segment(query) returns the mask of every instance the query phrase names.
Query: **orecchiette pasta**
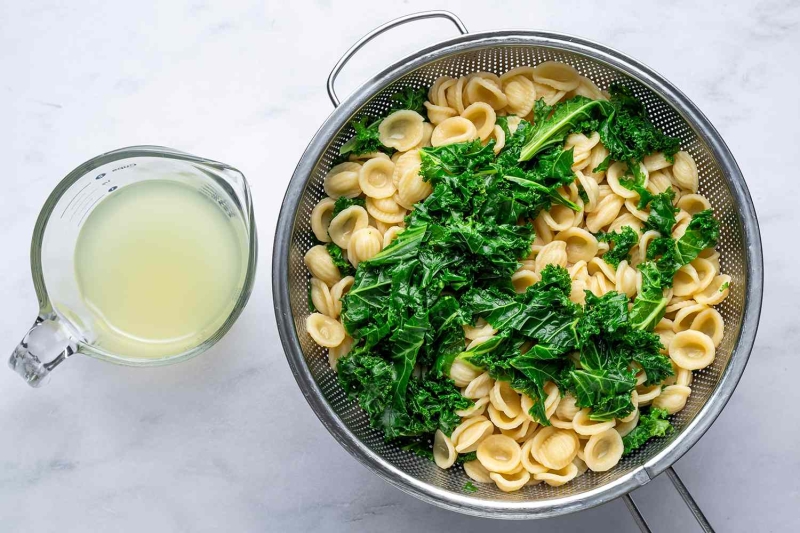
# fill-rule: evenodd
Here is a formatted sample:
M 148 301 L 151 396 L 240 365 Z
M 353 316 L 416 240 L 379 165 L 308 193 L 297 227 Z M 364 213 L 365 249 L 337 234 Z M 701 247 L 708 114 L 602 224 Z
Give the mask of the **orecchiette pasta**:
M 369 197 L 376 198 L 387 198 L 393 196 L 396 189 L 392 179 L 395 168 L 395 164 L 390 160 L 376 158 L 368 161 L 363 164 L 359 172 L 359 185 L 363 193 Z
M 531 454 L 538 463 L 543 465 L 552 470 L 557 470 L 563 468 L 572 462 L 578 451 L 579 447 L 579 441 L 578 437 L 574 431 L 559 429 L 552 426 L 541 428 L 534 436 L 531 450 Z
M 588 467 L 592 470 L 598 472 L 605 472 L 616 466 L 622 456 L 624 448 L 622 438 L 616 430 L 612 428 L 601 432 L 593 434 L 589 439 L 584 449 L 583 455 L 583 459 Z
M 483 415 L 486 410 L 486 407 L 489 401 L 489 398 L 485 396 L 474 401 L 473 405 L 469 408 L 457 411 L 456 412 L 457 415 L 463 418 L 468 418 L 476 416 Z
M 484 419 L 468 426 L 459 434 L 458 441 L 454 443 L 457 453 L 468 453 L 476 451 L 482 441 L 492 435 L 494 428 L 492 423 L 483 417 L 473 417 L 476 418 L 484 418 Z
M 342 197 L 353 198 L 359 196 L 362 192 L 359 185 L 359 173 L 361 166 L 359 163 L 351 162 L 345 162 L 333 167 L 324 178 L 323 185 L 326 194 L 330 197 L 335 199 Z
M 579 96 L 583 96 L 595 100 L 606 100 L 608 99 L 604 93 L 596 86 L 596 84 L 589 79 L 583 76 L 579 76 L 580 82 L 576 88 L 568 92 L 566 97 Z
M 454 380 L 457 387 L 465 387 L 482 373 L 480 370 L 474 367 L 462 359 L 455 359 L 450 368 L 449 377 Z
M 329 287 L 319 279 L 312 277 L 310 281 L 311 291 L 311 298 L 315 309 L 320 313 L 336 319 L 339 313 L 336 310 Z
M 707 305 L 716 305 L 720 303 L 728 296 L 731 279 L 731 277 L 727 275 L 717 275 L 712 281 L 704 290 L 693 295 L 697 302 Z
M 488 104 L 495 110 L 499 110 L 505 108 L 508 103 L 508 99 L 501 89 L 498 82 L 491 79 L 479 76 L 475 76 L 467 82 L 466 90 L 466 94 L 470 102 L 484 102 Z
M 669 177 L 666 173 L 659 170 L 651 171 L 648 168 L 649 174 L 647 190 L 654 194 L 659 194 L 672 187 L 672 183 Z
M 576 213 L 569 207 L 562 205 L 555 205 L 548 211 L 543 212 L 543 219 L 550 229 L 557 232 L 562 231 L 574 226 Z
M 328 348 L 328 359 L 330 367 L 335 371 L 337 368 L 338 360 L 348 354 L 351 350 L 355 340 L 347 334 L 344 339 L 338 346 Z
M 352 286 L 354 282 L 354 276 L 346 276 L 334 284 L 330 289 L 330 293 L 334 308 L 334 318 L 340 316 L 342 307 L 341 299 L 349 290 Z
M 383 247 L 385 248 L 391 244 L 393 240 L 397 238 L 397 236 L 405 229 L 400 226 L 390 226 L 383 234 Z
M 513 439 L 501 434 L 496 434 L 488 437 L 481 442 L 476 451 L 478 460 L 489 472 L 508 473 L 513 471 L 520 465 L 521 459 L 521 449 L 518 443 Z
M 428 197 L 432 192 L 432 188 L 429 182 L 424 181 L 417 168 L 411 168 L 404 173 L 398 184 L 398 203 L 408 209 L 412 209 L 414 204 Z
M 689 296 L 693 294 L 698 290 L 700 282 L 696 270 L 690 263 L 682 266 L 677 272 L 674 277 L 673 284 L 673 294 L 676 296 Z
M 540 276 L 534 271 L 526 269 L 520 269 L 512 275 L 511 281 L 516 293 L 524 293 L 528 287 L 532 286 L 540 280 Z
M 536 273 L 539 274 L 547 265 L 552 264 L 564 267 L 568 264 L 567 243 L 564 241 L 558 240 L 560 241 L 554 241 L 542 247 L 536 257 Z
M 677 207 L 685 211 L 691 215 L 694 215 L 700 212 L 711 208 L 710 202 L 703 196 L 698 194 L 684 194 L 677 202 Z
M 531 113 L 536 101 L 536 94 L 535 87 L 531 79 L 527 76 L 520 74 L 504 79 L 501 78 L 503 90 L 507 98 L 507 110 L 509 114 L 523 117 Z
M 575 416 L 581 409 L 576 405 L 577 399 L 572 394 L 568 392 L 561 399 L 555 413 L 559 419 L 567 421 L 572 421 Z
M 479 483 L 491 483 L 492 481 L 489 471 L 477 460 L 473 460 L 464 463 L 464 470 L 468 477 Z
M 489 139 L 491 142 L 492 138 L 495 142 L 493 150 L 495 154 L 498 154 L 505 146 L 506 139 L 505 130 L 501 127 L 499 125 L 495 125 Z
M 355 232 L 361 229 L 368 227 L 368 215 L 366 210 L 360 206 L 354 205 L 343 210 L 333 218 L 330 224 L 328 232 L 333 242 L 342 248 L 346 249 L 349 245 L 350 239 Z
M 524 469 L 514 473 L 503 474 L 498 472 L 489 473 L 490 477 L 501 491 L 506 492 L 512 492 L 520 489 L 528 483 L 530 479 L 530 474 Z
M 655 384 L 648 386 L 644 385 L 640 385 L 636 387 L 637 397 L 637 406 L 646 406 L 651 404 L 653 400 L 661 394 L 662 390 L 662 386 L 659 384 Z
M 318 245 L 311 248 L 304 256 L 304 261 L 312 276 L 322 281 L 329 286 L 332 286 L 341 279 L 341 274 L 338 268 L 337 268 L 324 245 Z
M 715 348 L 712 339 L 701 332 L 689 329 L 675 334 L 669 345 L 669 356 L 679 367 L 691 370 L 700 370 L 712 364 L 715 358 Z
M 673 330 L 677 333 L 689 329 L 697 315 L 709 308 L 704 304 L 695 304 L 690 300 L 686 302 L 692 305 L 688 305 L 678 310 L 673 320 Z
M 595 210 L 586 216 L 586 227 L 591 233 L 596 233 L 613 222 L 618 215 L 624 203 L 624 198 L 612 193 L 601 199 L 598 204 Z
M 534 81 L 541 84 L 547 85 L 561 91 L 570 91 L 576 89 L 581 81 L 580 74 L 572 67 L 563 63 L 551 61 L 547 61 L 538 65 L 533 69 L 532 76 Z
M 469 383 L 463 392 L 463 395 L 468 398 L 476 399 L 485 396 L 487 396 L 494 385 L 494 381 L 490 376 L 488 372 L 484 372 Z
M 475 127 L 477 135 L 482 141 L 487 141 L 494 129 L 496 118 L 495 110 L 487 103 L 478 101 L 468 106 L 461 114 L 462 117 L 472 122 Z
M 671 415 L 683 409 L 692 390 L 687 386 L 675 384 L 665 387 L 659 396 L 653 400 L 653 407 L 665 410 Z
M 572 227 L 558 233 L 555 237 L 555 241 L 564 241 L 566 244 L 567 263 L 574 263 L 581 261 L 589 261 L 597 254 L 598 248 L 598 242 L 594 235 L 583 229 L 575 227 Z
M 521 401 L 520 394 L 513 390 L 508 382 L 504 381 L 497 381 L 489 393 L 489 399 L 495 409 L 499 409 L 507 416 L 511 418 L 517 417 L 521 412 Z
M 592 421 L 590 417 L 591 411 L 589 408 L 582 408 L 573 418 L 573 428 L 576 433 L 580 435 L 589 436 L 594 435 L 612 428 L 615 426 L 615 419 L 604 421 Z
M 433 449 L 433 455 L 435 463 L 441 468 L 446 469 L 451 467 L 455 463 L 458 454 L 456 452 L 452 442 L 441 430 L 437 430 L 435 434 Z
M 621 437 L 624 437 L 628 434 L 637 426 L 639 419 L 640 414 L 638 408 L 632 413 L 634 417 L 627 421 L 618 420 L 614 428 Z
M 528 417 L 527 412 L 520 411 L 520 413 L 513 417 L 508 416 L 506 413 L 498 409 L 490 402 L 487 408 L 489 418 L 494 425 L 495 426 L 500 429 L 512 430 L 523 424 Z
M 615 289 L 617 292 L 626 294 L 628 297 L 632 297 L 636 295 L 638 291 L 638 287 L 641 281 L 641 274 L 634 268 L 630 266 L 626 260 L 622 260 L 617 268 L 615 281 L 616 281 Z
M 526 418 L 521 425 L 515 428 L 511 429 L 504 429 L 500 428 L 501 434 L 513 439 L 517 442 L 524 442 L 527 436 L 530 432 L 530 426 L 533 422 Z
M 330 224 L 335 203 L 332 198 L 323 198 L 315 207 L 312 211 L 311 218 L 311 224 L 313 233 L 319 242 L 330 242 L 331 240 L 328 234 L 328 228 Z
M 595 132 L 588 136 L 582 133 L 574 133 L 569 135 L 566 140 L 564 147 L 566 149 L 573 149 L 573 169 L 583 169 L 588 166 L 590 157 L 592 150 L 600 141 L 599 133 Z
M 431 138 L 431 144 L 435 147 L 464 142 L 476 139 L 479 136 L 475 125 L 468 119 L 461 117 L 452 117 L 444 120 L 434 128 Z
M 418 149 L 431 146 L 431 140 L 432 134 L 434 127 L 432 123 L 426 122 L 423 125 L 423 136 L 420 142 L 416 146 L 415 148 Z
M 390 224 L 398 224 L 402 222 L 406 214 L 406 209 L 401 206 L 392 198 L 374 198 L 368 197 L 366 200 L 366 211 L 378 221 Z
M 431 124 L 435 126 L 450 118 L 458 116 L 457 111 L 451 107 L 439 105 L 435 105 L 430 102 L 425 102 L 426 111 Z
M 321 346 L 332 348 L 337 346 L 343 342 L 345 337 L 345 332 L 343 327 L 340 322 L 328 316 L 318 313 L 313 313 L 306 319 L 306 327 L 307 331 L 314 341 Z
M 377 229 L 368 225 L 367 227 L 354 231 L 349 241 L 349 245 L 347 249 L 348 260 L 357 267 L 360 262 L 369 260 L 382 250 L 383 238 Z
M 629 171 L 626 163 L 616 162 L 609 167 L 606 176 L 606 181 L 609 185 L 614 193 L 624 199 L 638 198 L 638 193 L 622 185 L 619 179 L 623 179 Z M 645 167 L 641 163 L 640 170 L 644 176 L 644 181 L 643 186 L 647 186 L 649 176 Z
M 424 133 L 423 118 L 420 114 L 410 110 L 400 110 L 392 113 L 382 120 L 379 126 L 379 138 L 381 143 L 385 146 L 401 151 L 407 151 L 412 149 L 421 142 Z
M 578 467 L 572 462 L 571 462 L 563 468 L 555 470 L 550 470 L 544 473 L 538 474 L 534 474 L 535 479 L 543 481 L 547 484 L 554 487 L 562 486 L 575 478 L 578 473 Z
M 693 319 L 689 329 L 701 332 L 710 338 L 715 348 L 719 346 L 724 336 L 724 322 L 720 313 L 716 309 L 708 308 L 698 313 Z
M 649 173 L 666 168 L 672 165 L 672 162 L 669 161 L 663 152 L 658 152 L 645 156 L 643 160 L 643 164 Z
M 672 167 L 672 174 L 675 181 L 678 186 L 693 193 L 697 192 L 699 183 L 698 176 L 698 170 L 694 160 L 691 155 L 684 151 L 679 151 L 674 156 L 674 163 Z

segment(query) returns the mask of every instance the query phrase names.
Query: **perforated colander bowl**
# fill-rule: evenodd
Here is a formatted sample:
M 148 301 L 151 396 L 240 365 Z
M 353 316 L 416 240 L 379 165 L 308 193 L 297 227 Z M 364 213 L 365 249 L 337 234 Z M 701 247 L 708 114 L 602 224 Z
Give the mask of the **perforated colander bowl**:
M 702 436 L 726 404 L 744 370 L 755 337 L 762 296 L 762 265 L 761 246 L 755 211 L 740 170 L 719 134 L 691 101 L 666 80 L 638 62 L 604 46 L 575 37 L 540 31 L 496 31 L 463 35 L 426 48 L 389 67 L 364 84 L 334 110 L 311 141 L 290 181 L 278 222 L 273 255 L 273 285 L 276 319 L 288 361 L 304 396 L 327 429 L 360 462 L 397 487 L 425 501 L 465 513 L 500 518 L 546 517 L 592 507 L 627 493 L 667 469 Z M 388 108 L 391 95 L 405 87 L 428 87 L 440 76 L 458 77 L 478 70 L 500 74 L 519 65 L 533 65 L 550 60 L 568 63 L 604 89 L 614 82 L 628 86 L 644 103 L 654 123 L 669 134 L 680 138 L 682 147 L 694 157 L 700 174 L 700 192 L 709 199 L 721 224 L 719 249 L 721 270 L 732 277 L 729 297 L 718 308 L 725 320 L 725 334 L 713 365 L 695 374 L 686 408 L 671 419 L 677 431 L 670 437 L 657 439 L 622 459 L 617 467 L 605 473 L 588 473 L 559 488 L 541 484 L 505 494 L 492 485 L 480 485 L 477 492 L 468 494 L 462 490 L 468 479 L 458 466 L 444 471 L 431 462 L 384 442 L 381 432 L 374 430 L 356 403 L 345 396 L 329 366 L 325 349 L 318 347 L 304 329 L 308 313 L 308 273 L 302 259 L 306 251 L 315 244 L 310 225 L 311 210 L 324 195 L 321 181 L 338 156 L 338 149 L 354 133 L 348 124 L 364 115 L 381 116 Z M 366 36 L 343 57 L 329 78 L 329 92 L 335 105 L 339 104 L 332 87 L 336 75 L 352 54 L 375 35 L 408 20 L 438 16 L 451 19 L 463 33 L 467 33 L 458 19 L 446 12 L 426 12 L 390 22 Z

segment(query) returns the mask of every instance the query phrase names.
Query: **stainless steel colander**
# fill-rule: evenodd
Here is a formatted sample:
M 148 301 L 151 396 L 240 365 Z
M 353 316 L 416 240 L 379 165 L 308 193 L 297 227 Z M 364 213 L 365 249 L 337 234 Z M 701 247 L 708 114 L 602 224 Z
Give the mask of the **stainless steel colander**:
M 760 237 L 754 208 L 741 173 L 728 148 L 708 120 L 679 90 L 652 70 L 625 55 L 598 44 L 567 35 L 538 31 L 498 31 L 469 34 L 459 19 L 449 12 L 437 11 L 410 15 L 387 23 L 359 40 L 336 65 L 328 80 L 328 92 L 336 108 L 311 141 L 291 178 L 277 225 L 273 257 L 273 289 L 276 318 L 286 356 L 297 381 L 311 407 L 336 440 L 359 461 L 398 488 L 428 502 L 467 514 L 499 518 L 530 518 L 554 516 L 595 506 L 623 495 L 641 528 L 647 527 L 627 494 L 666 470 L 705 529 L 710 527 L 671 467 L 709 428 L 729 399 L 744 370 L 755 339 L 762 298 L 762 258 Z M 315 344 L 305 330 L 309 276 L 302 260 L 305 253 L 314 243 L 309 220 L 312 208 L 323 196 L 322 180 L 338 155 L 338 149 L 352 134 L 350 122 L 366 114 L 377 116 L 388 110 L 391 95 L 405 87 L 427 87 L 442 75 L 457 77 L 479 70 L 500 74 L 516 66 L 537 64 L 550 59 L 570 64 L 603 89 L 615 81 L 629 87 L 644 102 L 654 123 L 669 134 L 681 138 L 683 148 L 693 155 L 700 173 L 700 192 L 710 200 L 721 223 L 720 268 L 732 278 L 730 295 L 718 308 L 725 320 L 725 335 L 712 366 L 695 373 L 692 392 L 685 409 L 671 419 L 677 431 L 669 438 L 657 439 L 622 459 L 617 467 L 606 473 L 589 472 L 558 489 L 542 484 L 505 494 L 493 486 L 481 485 L 476 493 L 466 494 L 462 489 L 468 479 L 461 469 L 440 470 L 435 464 L 385 442 L 381 433 L 370 428 L 365 414 L 342 392 L 328 363 L 325 350 Z M 351 56 L 376 35 L 408 21 L 441 16 L 452 21 L 463 35 L 447 40 L 408 56 L 368 80 L 340 105 L 334 89 L 335 78 Z

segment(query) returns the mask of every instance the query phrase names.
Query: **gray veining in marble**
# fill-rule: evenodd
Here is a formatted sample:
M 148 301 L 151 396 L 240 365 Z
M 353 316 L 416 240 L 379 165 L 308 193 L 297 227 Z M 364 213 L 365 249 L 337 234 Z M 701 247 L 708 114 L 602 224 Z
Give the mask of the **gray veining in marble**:
M 457 2 L 209 1 L 76 2 L 0 0 L 0 147 L 4 169 L 0 209 L 0 295 L 0 342 L 9 353 L 33 320 L 37 307 L 28 267 L 28 243 L 39 208 L 55 183 L 76 165 L 101 152 L 132 144 L 161 144 L 229 163 L 241 169 L 251 180 L 261 238 L 260 270 L 253 299 L 232 332 L 209 353 L 179 366 L 145 370 L 119 367 L 77 356 L 58 369 L 47 389 L 31 390 L 14 374 L 0 368 L 0 531 L 28 532 L 147 531 L 153 532 L 258 531 L 435 531 L 482 532 L 492 528 L 534 531 L 637 531 L 620 500 L 567 518 L 525 523 L 499 523 L 462 516 L 423 504 L 384 483 L 348 457 L 317 421 L 296 387 L 278 344 L 270 296 L 271 242 L 283 189 L 306 143 L 331 110 L 323 82 L 339 55 L 367 30 L 403 13 L 443 7 L 457 12 L 470 29 L 539 28 L 582 35 L 624 51 L 664 74 L 700 106 L 726 139 L 745 174 L 759 214 L 765 248 L 766 288 L 760 332 L 750 364 L 731 402 L 706 436 L 675 466 L 718 531 L 788 531 L 800 528 L 800 458 L 795 407 L 800 401 L 795 375 L 800 375 L 797 266 L 800 260 L 795 230 L 800 226 L 797 168 L 800 6 L 797 1 L 649 2 L 568 3 L 555 1 Z M 389 33 L 353 61 L 341 78 L 341 96 L 388 62 L 455 31 L 446 22 L 427 21 Z M 657 532 L 698 530 L 666 479 L 658 479 L 633 494 Z

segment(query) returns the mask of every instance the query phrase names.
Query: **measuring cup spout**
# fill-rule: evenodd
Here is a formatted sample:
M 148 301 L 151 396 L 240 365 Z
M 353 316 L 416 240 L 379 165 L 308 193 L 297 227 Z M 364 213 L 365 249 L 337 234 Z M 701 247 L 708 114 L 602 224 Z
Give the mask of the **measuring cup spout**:
M 49 382 L 49 372 L 77 350 L 77 344 L 69 334 L 58 316 L 44 317 L 40 316 L 9 358 L 9 366 L 25 379 L 28 384 L 33 387 L 39 387 Z

